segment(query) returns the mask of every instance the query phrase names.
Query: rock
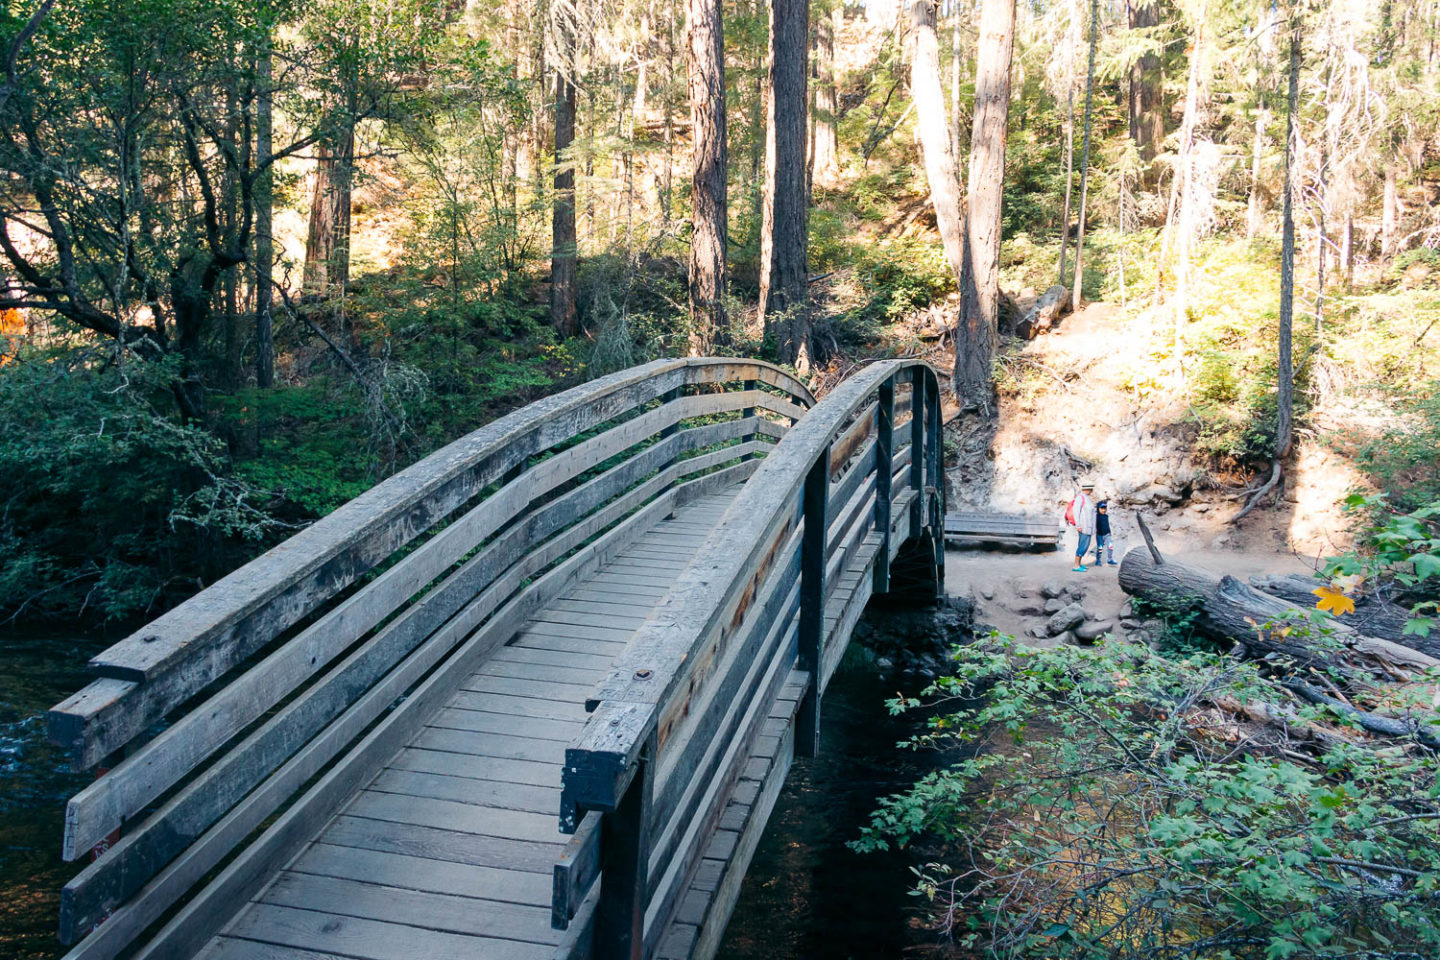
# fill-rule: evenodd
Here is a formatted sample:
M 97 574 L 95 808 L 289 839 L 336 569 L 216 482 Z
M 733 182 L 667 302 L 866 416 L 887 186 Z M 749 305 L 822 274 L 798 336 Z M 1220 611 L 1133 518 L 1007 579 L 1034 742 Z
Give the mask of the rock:
M 1066 602 L 1059 598 L 1052 598 L 1046 601 L 1043 610 L 1046 615 L 1053 615 L 1066 606 Z
M 1131 631 L 1140 629 L 1141 625 L 1140 621 L 1130 618 L 1120 619 L 1120 626 L 1127 631 Z
M 1045 627 L 1046 633 L 1052 637 L 1072 629 L 1085 620 L 1084 608 L 1079 603 L 1070 603 L 1052 615 L 1047 621 Z
M 1048 599 L 1058 598 L 1066 592 L 1067 587 L 1056 580 L 1046 580 L 1041 587 L 1041 592 L 1042 596 Z
M 995 596 L 994 590 L 987 586 L 980 588 L 980 594 L 983 599 L 987 601 L 993 600 Z
M 1074 644 L 1076 640 L 1075 634 L 1069 631 L 1065 631 L 1052 638 L 1059 644 Z
M 1122 618 L 1130 618 L 1133 614 L 1133 600 L 1127 599 L 1122 605 L 1119 611 L 1119 616 Z
M 1082 641 L 1093 641 L 1113 630 L 1113 622 L 1106 620 L 1087 621 L 1077 627 L 1074 632 L 1077 638 Z
M 879 670 L 888 672 L 894 668 L 894 662 L 892 658 L 888 657 L 879 657 L 876 661 L 876 665 Z
M 1086 591 L 1084 585 L 1077 583 L 1073 583 L 1066 586 L 1062 595 L 1078 601 L 1084 598 Z
M 1162 485 L 1156 485 L 1150 492 L 1151 499 L 1165 501 L 1173 504 L 1181 502 L 1184 498 L 1182 494 L 1168 486 Z

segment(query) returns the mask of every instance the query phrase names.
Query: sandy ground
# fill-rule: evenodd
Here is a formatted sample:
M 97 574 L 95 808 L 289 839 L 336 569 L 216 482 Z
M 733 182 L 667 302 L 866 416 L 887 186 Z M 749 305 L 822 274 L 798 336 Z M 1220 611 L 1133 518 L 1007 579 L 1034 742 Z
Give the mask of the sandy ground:
M 976 620 L 1034 645 L 1052 645 L 1053 641 L 1025 637 L 1026 630 L 1044 623 L 1042 584 L 1052 580 L 1062 585 L 1081 585 L 1084 590 L 1083 605 L 1099 618 L 1118 620 L 1121 607 L 1128 598 L 1117 582 L 1118 567 L 1089 566 L 1085 573 L 1072 572 L 1074 536 L 1070 534 L 1063 552 L 1034 552 L 998 549 L 948 549 L 946 555 L 946 591 L 949 595 L 972 597 L 976 604 Z M 1271 552 L 1190 551 L 1183 556 L 1186 563 L 1245 579 L 1258 573 L 1307 573 L 1314 568 L 1301 556 Z M 1163 552 L 1176 545 L 1159 536 L 1157 544 Z M 1087 558 L 1087 565 L 1094 561 L 1093 545 Z

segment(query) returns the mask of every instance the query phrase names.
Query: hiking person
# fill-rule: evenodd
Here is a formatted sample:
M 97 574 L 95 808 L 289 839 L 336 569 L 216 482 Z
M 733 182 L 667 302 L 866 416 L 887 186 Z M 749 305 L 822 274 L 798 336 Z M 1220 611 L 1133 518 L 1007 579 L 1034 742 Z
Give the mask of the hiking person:
M 1084 482 L 1067 509 L 1065 519 L 1067 524 L 1075 526 L 1077 531 L 1077 542 L 1073 572 L 1085 572 L 1084 558 L 1096 528 L 1096 509 L 1093 495 L 1094 483 Z
M 1108 513 L 1108 499 L 1101 499 L 1096 504 L 1095 544 L 1096 550 L 1095 566 L 1099 566 L 1102 562 L 1102 548 L 1108 565 L 1114 566 L 1118 565 L 1114 559 L 1113 540 Z

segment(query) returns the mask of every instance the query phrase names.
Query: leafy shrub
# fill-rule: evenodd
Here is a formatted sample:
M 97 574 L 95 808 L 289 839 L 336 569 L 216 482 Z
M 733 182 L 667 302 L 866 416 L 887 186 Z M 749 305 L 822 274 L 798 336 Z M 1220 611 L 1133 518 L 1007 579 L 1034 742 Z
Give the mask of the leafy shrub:
M 957 747 L 963 758 L 883 801 L 855 847 L 863 851 L 922 841 L 941 856 L 919 871 L 915 892 L 929 902 L 937 927 L 985 956 L 1053 960 L 1150 960 L 1154 958 L 1421 957 L 1440 949 L 1440 815 L 1435 812 L 1437 761 L 1429 750 L 1379 749 L 1362 738 L 1339 736 L 1318 742 L 1274 741 L 1226 720 L 1216 705 L 1278 704 L 1295 725 L 1336 724 L 1339 715 L 1293 702 L 1263 668 L 1203 652 L 1171 659 L 1138 644 L 1104 642 L 1092 648 L 1035 649 L 994 634 L 989 641 L 955 650 L 955 673 L 921 694 L 936 702 L 925 731 L 907 744 L 910 748 Z M 922 707 L 919 699 L 892 701 L 895 712 Z
M 178 371 L 173 363 L 156 364 L 82 349 L 26 353 L 0 369 L 0 477 L 4 477 L 0 522 L 0 617 L 45 617 L 80 612 L 113 620 L 144 613 L 228 570 L 283 528 L 263 487 L 232 473 L 223 443 L 199 427 L 177 421 L 170 390 Z

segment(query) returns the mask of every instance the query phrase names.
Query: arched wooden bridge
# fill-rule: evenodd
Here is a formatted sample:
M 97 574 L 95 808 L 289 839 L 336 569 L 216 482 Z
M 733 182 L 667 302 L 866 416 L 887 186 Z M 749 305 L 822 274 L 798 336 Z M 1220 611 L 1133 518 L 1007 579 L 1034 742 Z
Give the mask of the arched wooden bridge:
M 92 861 L 63 889 L 60 933 L 74 957 L 425 960 L 432 958 L 709 957 L 716 951 L 752 852 L 793 758 L 815 752 L 822 694 L 869 597 L 901 588 L 931 597 L 943 577 L 938 392 L 933 371 L 917 361 L 877 362 L 819 401 L 783 370 L 750 360 L 657 360 L 542 400 L 473 433 L 381 484 L 94 658 L 95 681 L 51 711 L 50 734 L 98 777 L 67 804 L 64 856 Z

